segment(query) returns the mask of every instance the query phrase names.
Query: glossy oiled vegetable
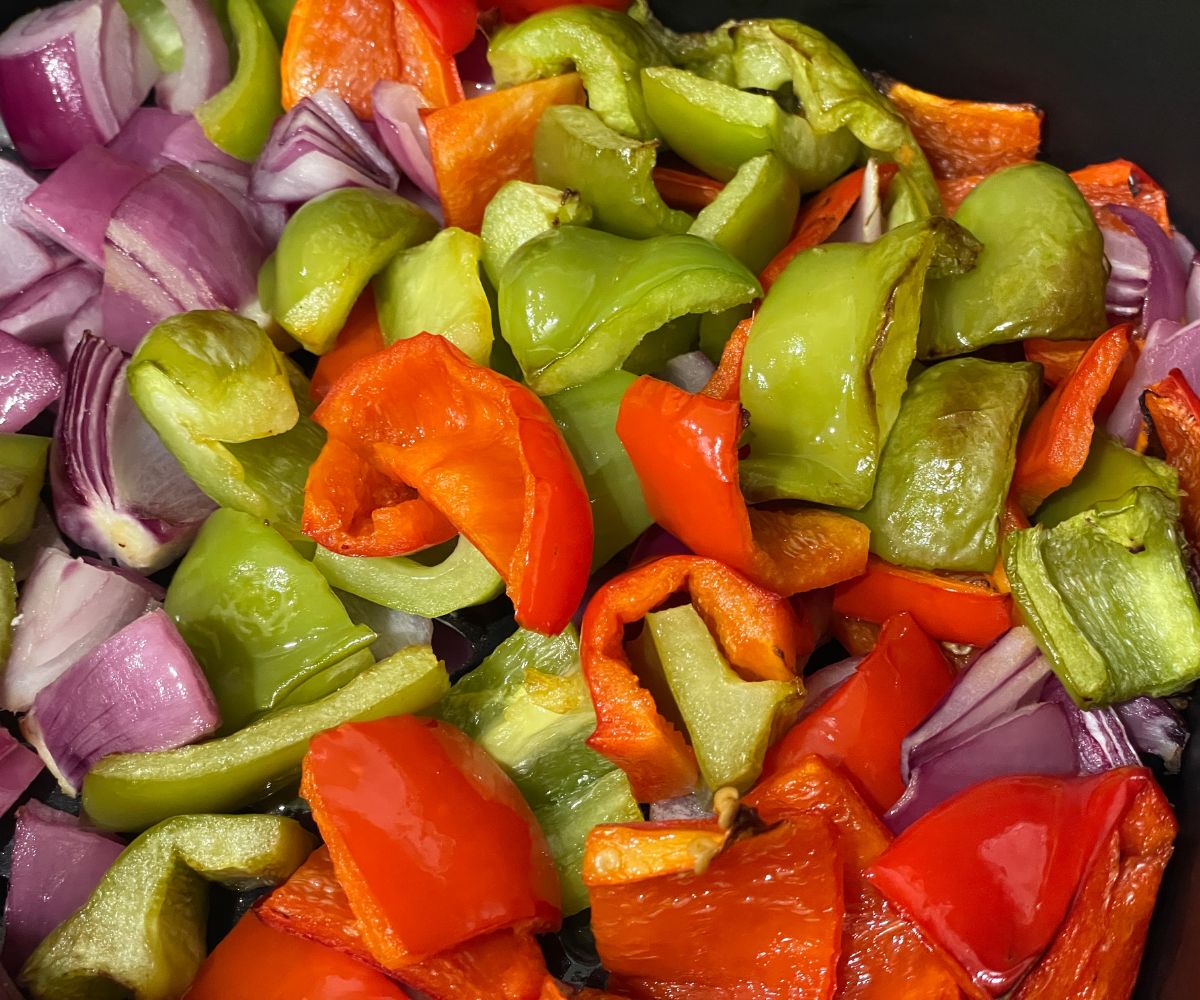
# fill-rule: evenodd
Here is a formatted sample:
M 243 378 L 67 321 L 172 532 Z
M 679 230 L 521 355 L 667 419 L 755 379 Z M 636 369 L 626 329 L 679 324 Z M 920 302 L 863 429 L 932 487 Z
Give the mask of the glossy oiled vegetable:
M 511 181 L 499 190 L 489 203 L 483 217 L 481 230 L 483 266 L 492 286 L 498 288 L 503 267 L 519 248 L 534 237 L 563 225 L 586 225 L 591 221 L 592 211 L 575 191 L 558 189 L 522 181 Z
M 28 536 L 33 524 L 39 494 L 45 479 L 50 439 L 31 435 L 0 434 L 0 543 L 9 544 L 23 541 Z

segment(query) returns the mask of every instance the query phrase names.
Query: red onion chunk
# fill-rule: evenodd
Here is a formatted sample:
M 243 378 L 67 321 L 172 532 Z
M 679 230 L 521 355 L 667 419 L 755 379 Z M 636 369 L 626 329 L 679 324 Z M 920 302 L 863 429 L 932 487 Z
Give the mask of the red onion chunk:
M 0 816 L 6 814 L 44 768 L 36 754 L 23 745 L 5 729 L 0 728 Z
M 219 713 L 205 674 L 167 614 L 161 608 L 145 614 L 90 651 L 53 682 L 40 690 L 22 725 L 45 750 L 47 763 L 65 786 L 76 790 L 92 766 L 103 757 L 113 753 L 157 751 L 185 746 L 212 734 L 220 725 Z
M 1148 289 L 1151 271 L 1150 256 L 1145 244 L 1134 234 L 1112 228 L 1102 228 L 1105 254 L 1110 266 L 1110 272 L 1106 288 L 1106 309 L 1111 318 L 1119 320 L 1137 316 L 1141 313 Z
M 38 181 L 15 163 L 0 158 L 0 303 L 3 303 L 72 260 L 72 255 L 31 229 L 24 215 L 24 200 L 37 189 Z
M 662 378 L 684 391 L 695 394 L 702 390 L 715 372 L 715 367 L 707 355 L 700 351 L 693 351 L 671 358 L 660 373 Z
M 32 528 L 28 536 L 20 542 L 0 546 L 0 557 L 10 562 L 13 567 L 15 581 L 20 583 L 28 579 L 44 550 L 51 549 L 64 554 L 68 554 L 68 548 L 45 504 L 39 503 L 36 509 Z
M 1070 729 L 1077 759 L 1077 772 L 1082 775 L 1093 774 L 1124 766 L 1139 766 L 1140 760 L 1120 717 L 1114 709 L 1108 707 L 1091 710 L 1080 710 L 1056 676 L 1051 676 L 1047 681 L 1042 694 L 1043 702 L 1058 706 L 1062 711 Z
M 186 123 L 194 121 L 190 116 L 177 115 L 156 107 L 141 107 L 136 110 L 117 135 L 106 148 L 115 155 L 150 172 L 156 171 L 169 161 L 163 152 L 168 140 L 176 130 Z
M 41 688 L 57 679 L 85 654 L 152 608 L 162 599 L 163 591 L 147 580 L 134 580 L 118 570 L 77 559 L 55 549 L 46 549 L 40 554 L 21 593 L 9 659 L 0 680 L 0 702 L 8 711 L 27 712 Z
M 883 232 L 883 213 L 878 165 L 874 158 L 869 158 L 864 171 L 862 193 L 852 213 L 833 234 L 827 242 L 871 243 L 879 239 Z
M 401 172 L 430 198 L 440 202 L 440 195 L 433 169 L 427 133 L 419 111 L 428 106 L 419 91 L 411 85 L 392 81 L 379 81 L 372 91 L 374 120 L 385 149 Z
M 84 264 L 76 264 L 46 276 L 8 303 L 0 312 L 0 330 L 30 344 L 49 345 L 59 342 L 69 321 L 87 301 L 97 295 L 101 288 L 101 276 L 96 270 Z
M 48 351 L 28 345 L 6 333 L 0 331 L 0 432 L 11 433 L 19 431 L 61 395 L 63 388 L 63 372 Z
M 1185 295 L 1186 320 L 1189 325 L 1200 321 L 1200 253 L 1192 258 Z
M 1148 330 L 1153 324 L 1163 319 L 1179 321 L 1184 318 L 1184 286 L 1186 277 L 1171 240 L 1151 217 L 1132 206 L 1108 205 L 1107 209 L 1128 225 L 1147 250 L 1150 264 L 1147 290 L 1142 310 L 1143 328 Z
M 27 217 L 34 227 L 84 260 L 102 268 L 104 264 L 104 236 L 113 211 L 134 187 L 150 175 L 147 170 L 116 155 L 103 147 L 90 145 L 77 152 L 44 181 L 25 201 Z
M 1106 425 L 1108 432 L 1130 448 L 1135 445 L 1143 420 L 1140 405 L 1141 396 L 1145 389 L 1165 377 L 1175 368 L 1180 369 L 1191 386 L 1200 385 L 1200 320 L 1184 326 L 1171 320 L 1159 320 L 1149 328 L 1129 382 L 1115 405 Z
M 164 446 L 131 399 L 125 379 L 126 359 L 119 349 L 98 338 L 86 335 L 72 356 L 66 375 L 66 391 L 56 425 L 50 471 L 55 510 L 61 529 L 78 544 L 129 568 L 148 573 L 161 569 L 182 554 L 214 507 Z
M 1136 749 L 1142 753 L 1159 757 L 1163 762 L 1167 773 L 1177 774 L 1181 767 L 1184 748 L 1189 738 L 1189 733 L 1182 717 L 1166 699 L 1143 696 L 1115 705 L 1115 709 Z
M 15 975 L 45 937 L 83 905 L 125 847 L 120 841 L 100 833 L 82 828 L 77 817 L 32 800 L 18 811 L 12 845 L 12 868 L 4 912 L 3 965 Z
M 87 333 L 96 336 L 103 336 L 102 314 L 99 290 L 97 293 L 88 299 L 72 316 L 64 328 L 59 346 L 62 366 L 66 367 L 76 348 Z
M 161 0 L 175 21 L 184 42 L 184 61 L 181 69 L 165 75 L 158 80 L 155 89 L 157 103 L 171 113 L 189 113 L 225 86 L 230 80 L 229 53 L 216 17 L 207 0 Z

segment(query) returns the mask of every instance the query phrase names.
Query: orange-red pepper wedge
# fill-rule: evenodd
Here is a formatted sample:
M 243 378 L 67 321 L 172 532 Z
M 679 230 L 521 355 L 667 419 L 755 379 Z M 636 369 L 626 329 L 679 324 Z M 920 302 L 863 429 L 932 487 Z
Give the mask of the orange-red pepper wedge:
M 801 627 L 790 602 L 750 582 L 728 567 L 711 559 L 679 555 L 644 563 L 604 584 L 589 602 L 582 621 L 580 641 L 581 664 L 595 706 L 597 725 L 587 744 L 625 770 L 638 801 L 649 802 L 686 794 L 695 788 L 699 778 L 695 756 L 682 734 L 662 715 L 650 691 L 640 684 L 624 648 L 625 626 L 639 621 L 678 591 L 687 590 L 697 610 L 715 636 L 731 666 L 748 679 L 792 680 L 798 653 L 806 657 L 811 650 L 812 632 Z
M 828 586 L 861 574 L 866 565 L 869 531 L 862 523 L 831 511 L 796 508 L 769 510 L 748 508 L 739 485 L 737 448 L 742 429 L 742 412 L 739 403 L 686 392 L 666 382 L 643 375 L 625 392 L 618 417 L 617 432 L 636 470 L 650 516 L 694 552 L 724 562 L 761 585 L 786 595 Z
M 322 400 L 334 383 L 346 373 L 357 361 L 383 350 L 386 346 L 378 320 L 373 293 L 369 285 L 356 303 L 338 336 L 334 348 L 319 358 L 310 384 L 310 397 L 317 402 Z
M 415 9 L 410 0 L 394 0 L 395 37 L 399 60 L 399 81 L 413 85 L 421 94 L 430 108 L 441 108 L 464 100 L 465 94 L 453 54 L 444 48 L 427 19 Z
M 507 88 L 423 113 L 429 140 L 433 165 L 447 226 L 456 226 L 478 233 L 486 206 L 501 187 L 510 180 L 534 181 L 533 158 L 533 137 L 543 112 L 552 105 L 584 103 L 585 93 L 578 74 L 566 74 Z
M 1086 462 L 1095 429 L 1095 413 L 1107 393 L 1129 350 L 1132 324 L 1125 323 L 1113 327 L 1093 341 L 1071 374 L 1057 385 L 1038 411 L 1020 438 L 1011 489 L 1022 509 L 1032 514 L 1050 494 L 1070 484 Z
M 740 400 L 740 380 L 746 346 L 754 320 L 753 316 L 738 323 L 724 347 L 719 364 L 702 391 L 703 395 L 720 400 L 736 402 Z
M 1185 533 L 1194 546 L 1200 541 L 1200 400 L 1180 370 L 1172 369 L 1168 376 L 1151 386 L 1143 395 L 1143 406 L 1150 415 L 1156 436 L 1169 462 L 1179 473 L 1182 498 L 1182 510 Z
M 590 832 L 583 864 L 583 877 L 587 886 L 624 885 L 656 877 L 693 871 L 724 848 L 729 838 L 728 831 L 720 829 L 714 816 L 711 820 L 681 820 L 599 826 Z
M 768 264 L 759 277 L 765 293 L 792 260 L 801 252 L 818 245 L 830 237 L 847 217 L 862 194 L 865 168 L 858 168 L 835 181 L 808 201 L 802 207 L 791 239 Z
M 1044 381 L 1052 386 L 1056 386 L 1067 378 L 1076 368 L 1094 342 L 1090 340 L 1073 340 L 1055 341 L 1042 338 L 1031 338 L 1021 342 L 1027 362 L 1042 364 Z
M 701 174 L 665 167 L 655 167 L 652 175 L 655 186 L 666 203 L 672 208 L 692 212 L 698 212 L 712 203 L 725 187 L 723 183 Z
M 372 486 L 371 497 L 379 497 L 383 483 L 415 489 L 423 502 L 474 544 L 503 577 L 522 626 L 557 635 L 571 619 L 586 589 L 593 539 L 589 498 L 575 462 L 546 406 L 528 388 L 473 361 L 443 337 L 425 334 L 402 340 L 354 365 L 333 387 L 313 415 L 330 436 L 307 481 L 303 526 L 306 533 L 328 548 L 348 554 L 402 555 L 404 548 L 380 552 L 373 520 L 392 508 L 325 502 L 329 497 L 357 489 L 334 478 L 352 473 L 347 454 L 361 456 L 359 475 Z M 416 500 L 399 494 L 391 503 L 415 519 Z

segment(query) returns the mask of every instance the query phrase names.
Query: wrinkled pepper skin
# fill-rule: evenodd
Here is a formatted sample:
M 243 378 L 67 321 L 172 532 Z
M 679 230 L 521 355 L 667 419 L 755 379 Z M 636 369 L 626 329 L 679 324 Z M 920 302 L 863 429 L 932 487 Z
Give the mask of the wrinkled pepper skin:
M 515 252 L 528 241 L 541 234 L 564 225 L 588 226 L 592 218 L 592 211 L 575 190 L 561 190 L 524 181 L 510 181 L 499 190 L 489 203 L 484 213 L 481 230 L 483 267 L 493 288 L 498 288 L 503 268 Z
M 533 239 L 516 252 L 504 268 L 499 289 L 500 327 L 532 390 L 546 396 L 621 366 L 645 335 L 682 316 L 708 312 L 716 313 L 754 300 L 762 291 L 754 275 L 726 252 L 698 236 L 674 235 L 636 241 L 570 225 Z
M 1040 388 L 1040 373 L 1035 365 L 957 358 L 931 367 L 914 379 L 904 397 L 899 414 L 880 459 L 873 497 L 858 515 L 871 530 L 871 551 L 891 563 L 919 568 L 987 573 L 995 567 L 999 554 L 1001 520 L 1015 462 L 1018 435 L 1026 412 L 1035 404 Z
M 5 433 L 0 435 L 0 544 L 14 544 L 24 541 L 31 531 L 37 509 L 39 496 L 45 481 L 51 439 L 34 435 Z
M 1178 502 L 1152 487 L 1138 487 L 1117 500 L 1104 502 L 1049 529 L 1039 525 L 1012 534 L 1005 541 L 1005 565 L 1016 606 L 1069 693 L 1083 709 L 1123 701 L 1142 695 L 1164 696 L 1178 692 L 1200 677 L 1200 616 L 1180 551 L 1183 541 Z
M 954 218 L 985 246 L 972 273 L 932 280 L 925 299 L 919 355 L 927 359 L 967 353 L 988 345 L 1032 338 L 1093 339 L 1107 328 L 1104 302 L 1107 274 L 1102 237 L 1081 194 L 1068 175 L 1048 164 L 1034 163 L 1009 167 L 986 178 L 966 197 Z

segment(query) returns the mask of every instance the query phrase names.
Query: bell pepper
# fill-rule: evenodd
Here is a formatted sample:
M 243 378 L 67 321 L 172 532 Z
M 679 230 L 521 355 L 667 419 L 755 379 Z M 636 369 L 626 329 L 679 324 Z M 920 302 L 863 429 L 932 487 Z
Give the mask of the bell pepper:
M 867 870 L 871 882 L 921 928 L 934 944 L 962 964 L 976 987 L 994 997 L 1007 992 L 1050 945 L 1076 897 L 1079 886 L 1140 790 L 1154 781 L 1142 768 L 1123 768 L 1088 777 L 1011 776 L 985 781 L 958 795 L 908 828 Z
M 1155 219 L 1169 236 L 1173 233 L 1167 210 L 1166 194 L 1160 185 L 1136 164 L 1123 159 L 1091 165 L 1071 172 L 1071 178 L 1096 214 L 1104 213 L 1106 205 L 1119 204 L 1138 208 Z
M 465 50 L 477 36 L 478 5 L 474 0 L 411 0 L 408 5 L 423 18 L 440 48 L 451 55 Z
M 701 211 L 689 230 L 693 234 L 707 238 L 730 253 L 754 272 L 759 272 L 788 240 L 799 208 L 800 190 L 788 169 L 776 156 L 769 154 L 747 161 L 711 205 Z
M 737 448 L 743 427 L 741 406 L 736 402 L 687 393 L 668 383 L 643 376 L 626 392 L 616 428 L 641 482 L 650 516 L 693 551 L 727 564 L 761 585 L 786 595 L 832 585 L 860 574 L 866 563 L 869 531 L 849 518 L 830 511 L 804 509 L 766 510 L 748 508 L 738 482 Z
M 280 49 L 269 23 L 255 0 L 228 0 L 228 15 L 237 47 L 237 69 L 231 81 L 214 95 L 195 108 L 194 114 L 209 140 L 220 149 L 242 160 L 254 161 L 262 151 L 274 122 L 283 112 L 281 100 Z
M 626 371 L 610 371 L 582 384 L 544 398 L 546 406 L 558 425 L 582 474 L 590 498 L 595 540 L 592 567 L 598 568 L 639 537 L 652 522 L 644 501 L 635 470 L 615 431 L 622 398 L 636 378 Z
M 668 55 L 668 62 L 704 78 L 717 80 L 731 85 L 735 83 L 734 60 L 735 45 L 731 29 L 733 22 L 727 22 L 710 31 L 688 32 L 676 32 L 663 25 L 654 15 L 647 0 L 635 0 L 628 8 L 628 15 L 641 26 Z
M 505 581 L 520 624 L 552 634 L 562 630 L 577 607 L 586 586 L 593 536 L 587 494 L 574 460 L 547 410 L 528 389 L 470 360 L 444 338 L 423 334 L 397 342 L 381 354 L 361 362 L 328 393 L 315 415 L 337 445 L 367 452 L 386 479 L 418 489 L 422 502 L 447 519 L 480 550 Z M 319 519 L 311 503 L 306 507 L 305 530 L 319 543 L 353 555 L 354 545 L 330 545 L 343 540 L 338 525 Z M 321 478 L 315 468 L 307 492 L 311 501 Z
M 329 351 L 366 284 L 399 251 L 430 239 L 439 230 L 436 221 L 423 209 L 391 192 L 345 187 L 308 201 L 291 217 L 273 254 L 264 263 L 259 276 L 259 294 L 263 307 L 306 348 L 319 355 Z
M 592 926 L 601 959 L 611 974 L 608 988 L 635 999 L 677 996 L 780 996 L 831 997 L 836 984 L 836 967 L 843 922 L 842 868 L 832 828 L 825 819 L 801 816 L 732 843 L 695 872 L 647 877 L 618 884 L 589 884 L 592 900 Z M 680 826 L 663 831 L 675 837 Z
M 539 184 L 578 191 L 583 201 L 591 208 L 595 227 L 633 240 L 687 231 L 693 220 L 687 213 L 670 209 L 662 199 L 653 180 L 658 142 L 630 139 L 606 125 L 590 108 L 565 105 L 546 110 L 534 136 L 534 172 Z
M 134 995 L 140 997 L 178 997 L 187 989 L 204 957 L 208 894 L 206 880 L 232 886 L 281 882 L 299 866 L 312 848 L 311 837 L 293 820 L 278 816 L 246 815 L 242 816 L 185 816 L 169 820 L 140 835 L 115 861 L 83 907 L 50 934 L 27 961 L 19 977 L 34 998 Z
M 893 428 L 880 457 L 874 495 L 857 515 L 871 528 L 871 552 L 892 563 L 919 568 L 989 573 L 999 557 L 1000 526 L 1015 462 L 1019 430 L 1026 412 L 1033 406 L 1040 391 L 1040 372 L 1029 363 L 1002 363 L 970 358 L 944 362 L 926 369 L 909 385 Z
M 749 317 L 738 323 L 725 343 L 718 361 L 716 369 L 702 391 L 702 395 L 719 400 L 736 402 L 740 401 L 740 382 L 746 344 L 753 325 L 753 317 Z
M 0 544 L 12 544 L 24 541 L 32 529 L 41 490 L 44 485 L 51 439 L 27 434 L 0 433 Z
M 1010 535 L 1005 544 L 1005 565 L 1015 604 L 1069 693 L 1082 708 L 1121 702 L 1140 695 L 1170 695 L 1183 689 L 1200 676 L 1200 615 L 1182 558 L 1178 501 L 1155 488 L 1142 486 L 1113 501 L 1104 501 L 1050 528 L 1040 525 Z
M 360 296 L 338 336 L 334 348 L 320 357 L 314 370 L 310 387 L 310 396 L 314 402 L 319 402 L 327 393 L 332 385 L 359 360 L 382 350 L 386 346 L 379 323 L 373 291 L 368 287 Z
M 1021 342 L 1026 361 L 1041 364 L 1043 371 L 1043 379 L 1049 385 L 1056 386 L 1065 380 L 1076 368 L 1094 342 L 1090 340 L 1077 340 L 1057 341 L 1040 338 L 1031 338 Z
M 579 74 L 570 73 L 486 94 L 424 114 L 434 170 L 446 223 L 474 232 L 479 231 L 486 207 L 494 196 L 509 180 L 534 181 L 533 145 L 535 132 L 543 113 L 551 106 L 583 104 L 586 95 Z
M 697 349 L 699 340 L 699 317 L 693 315 L 680 317 L 649 333 L 632 349 L 622 366 L 625 372 L 635 375 L 643 375 L 662 371 L 673 358 Z
M 643 337 L 679 317 L 729 309 L 757 298 L 762 291 L 754 275 L 726 252 L 697 236 L 671 235 L 636 241 L 569 225 L 537 237 L 521 247 L 504 268 L 499 289 L 500 327 L 532 389 L 544 396 L 586 381 L 605 371 L 620 367 Z
M 869 622 L 883 623 L 894 615 L 907 614 L 936 641 L 986 647 L 1012 626 L 1012 603 L 1009 596 L 983 584 L 893 565 L 873 556 L 868 561 L 866 573 L 836 586 L 833 601 L 833 613 Z
M 234 732 L 256 717 L 278 706 L 300 685 L 374 642 L 375 632 L 354 624 L 320 572 L 269 526 L 250 515 L 224 508 L 211 515 L 173 576 L 164 606 L 203 668 L 220 709 L 223 733 Z
M 764 771 L 769 775 L 780 773 L 800 762 L 807 754 L 816 753 L 840 767 L 854 780 L 868 802 L 880 813 L 886 811 L 905 791 L 900 769 L 901 741 L 929 714 L 952 684 L 955 673 L 938 646 L 908 614 L 900 614 L 886 621 L 873 650 L 843 684 L 829 698 L 800 720 L 769 753 Z
M 802 192 L 820 190 L 851 166 L 859 149 L 856 139 L 845 129 L 818 136 L 805 118 L 785 112 L 771 95 L 750 92 L 676 68 L 663 66 L 641 70 L 642 88 L 648 113 L 669 148 L 698 169 L 722 181 L 730 181 L 741 166 L 749 160 L 774 152 L 793 174 Z
M 492 286 L 498 289 L 503 268 L 515 252 L 530 239 L 563 225 L 587 226 L 592 218 L 592 211 L 575 190 L 562 190 L 521 181 L 509 181 L 492 198 L 484 212 L 481 229 L 483 267 Z
M 7 559 L 0 558 L 0 664 L 7 663 L 12 648 L 13 622 L 17 614 L 17 596 L 16 573 L 13 563 Z
M 498 86 L 503 88 L 561 74 L 573 69 L 580 74 L 588 96 L 588 104 L 609 128 L 636 139 L 648 140 L 659 138 L 645 107 L 639 74 L 642 67 L 668 64 L 668 54 L 641 25 L 622 13 L 593 6 L 566 6 L 536 14 L 519 24 L 503 28 L 490 40 L 488 56 Z
M 1095 413 L 1129 351 L 1132 324 L 1119 324 L 1093 341 L 1075 369 L 1047 398 L 1020 439 L 1011 486 L 1023 510 L 1032 514 L 1052 492 L 1069 485 L 1086 463 L 1095 429 Z
M 394 0 L 393 7 L 395 45 L 399 61 L 399 72 L 396 79 L 413 86 L 419 91 L 429 107 L 439 108 L 463 101 L 465 96 L 453 51 L 444 47 L 423 11 L 417 9 L 423 0 Z M 448 5 L 444 0 L 426 5 L 430 8 L 444 11 Z
M 412 964 L 485 933 L 511 928 L 541 931 L 557 929 L 561 915 L 557 875 L 545 839 L 521 794 L 487 752 L 459 730 L 441 721 L 402 716 L 365 723 L 347 724 L 316 736 L 304 761 L 301 793 L 311 806 L 342 885 L 360 923 L 363 939 L 375 960 L 390 969 Z M 428 830 L 437 830 L 437 847 L 430 849 Z
M 745 792 L 760 774 L 767 748 L 794 722 L 802 699 L 803 683 L 798 679 L 748 681 L 734 671 L 717 646 L 709 630 L 692 605 L 688 604 L 646 615 L 642 666 L 648 676 L 661 676 L 685 726 L 705 784 L 713 790 L 729 786 Z
M 425 710 L 449 688 L 446 671 L 426 646 L 401 651 L 367 669 L 338 690 L 313 703 L 280 709 L 232 735 L 171 751 L 113 755 L 102 759 L 85 778 L 81 806 L 92 825 L 109 830 L 140 830 L 172 816 L 189 813 L 230 811 L 248 807 L 265 796 L 272 788 L 295 780 L 310 740 L 318 733 L 343 723 Z
M 741 677 L 789 682 L 794 679 L 798 651 L 804 657 L 811 649 L 812 633 L 802 630 L 788 601 L 758 587 L 717 561 L 690 556 L 669 556 L 636 567 L 603 586 L 590 601 L 584 615 L 581 633 L 581 661 L 597 715 L 597 725 L 587 744 L 625 770 L 639 802 L 651 802 L 692 792 L 698 779 L 695 756 L 682 735 L 661 713 L 653 694 L 639 683 L 624 648 L 624 626 L 640 621 L 675 592 L 686 590 L 720 645 L 723 654 Z
M 1043 162 L 1012 166 L 989 176 L 965 198 L 954 218 L 985 245 L 973 272 L 932 280 L 925 296 L 920 349 L 921 358 L 934 358 L 972 352 L 987 345 L 1031 338 L 1092 339 L 1107 328 L 1104 293 L 1107 277 L 1102 237 L 1081 194 L 1065 173 Z
M 428 331 L 443 336 L 479 364 L 488 364 L 493 344 L 492 310 L 480 278 L 481 241 L 478 236 L 453 227 L 441 231 L 428 242 L 398 253 L 373 281 L 381 328 L 387 344 Z
M 660 877 L 694 872 L 720 853 L 731 840 L 730 830 L 721 828 L 715 817 L 681 821 L 635 822 L 618 825 L 606 825 L 595 828 L 587 838 L 583 875 L 588 887 L 625 885 Z
M 126 374 L 133 400 L 169 450 L 199 487 L 219 505 L 239 510 L 268 522 L 289 538 L 298 537 L 304 480 L 324 441 L 323 431 L 312 421 L 308 382 L 296 365 L 281 355 L 260 327 L 246 319 L 222 312 L 194 312 L 172 317 L 158 324 L 142 341 L 129 364 Z
M 751 415 L 750 456 L 741 466 L 742 485 L 751 500 L 791 498 L 858 509 L 870 499 L 880 453 L 900 409 L 909 369 L 916 352 L 921 300 L 927 273 L 946 253 L 973 256 L 975 248 L 967 235 L 945 220 L 914 223 L 891 232 L 873 244 L 840 244 L 815 248 L 796 257 L 777 280 L 758 311 L 742 370 L 741 400 Z
M 1194 546 L 1200 539 L 1200 401 L 1181 371 L 1173 368 L 1168 376 L 1148 388 L 1142 397 L 1142 406 L 1149 414 L 1156 437 L 1172 467 L 1177 471 L 1182 484 L 1181 498 L 1183 521 L 1186 537 Z
M 559 636 L 547 637 L 520 629 L 474 669 L 460 678 L 433 710 L 438 717 L 460 728 L 496 759 L 521 791 L 543 830 L 559 874 L 564 915 L 575 914 L 590 905 L 580 872 L 587 833 L 598 824 L 629 822 L 642 818 L 624 773 L 585 744 L 595 725 L 595 715 L 580 666 L 578 642 L 572 627 Z
M 700 174 L 668 167 L 655 167 L 652 175 L 655 186 L 664 201 L 672 208 L 692 213 L 697 213 L 712 203 L 724 188 L 723 183 Z

